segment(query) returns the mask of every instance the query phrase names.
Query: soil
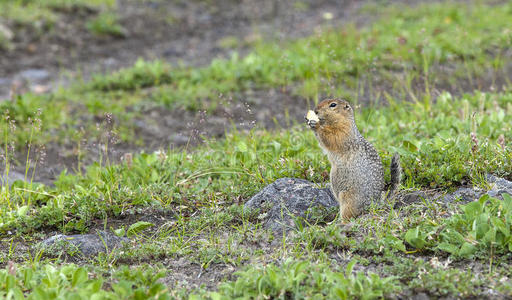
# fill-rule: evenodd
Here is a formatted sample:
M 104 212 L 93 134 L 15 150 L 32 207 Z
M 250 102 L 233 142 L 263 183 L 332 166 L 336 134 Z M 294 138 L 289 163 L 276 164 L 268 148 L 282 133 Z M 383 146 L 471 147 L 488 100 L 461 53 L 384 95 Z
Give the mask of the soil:
M 224 37 L 234 37 L 240 41 L 247 41 L 261 37 L 286 40 L 311 34 L 321 25 L 338 25 L 348 20 L 357 21 L 353 14 L 363 5 L 364 1 L 343 0 L 303 1 L 307 9 L 301 10 L 294 8 L 294 1 L 261 0 L 257 1 L 241 1 L 227 0 L 211 2 L 206 1 L 136 1 L 120 0 L 117 11 L 120 16 L 120 22 L 126 30 L 126 37 L 96 36 L 88 32 L 85 25 L 91 14 L 99 13 L 91 10 L 64 11 L 60 19 L 47 34 L 42 35 L 30 30 L 21 30 L 15 34 L 12 50 L 0 52 L 0 86 L 3 97 L 9 92 L 10 84 L 25 77 L 27 70 L 40 70 L 49 73 L 35 79 L 55 84 L 63 73 L 78 74 L 86 79 L 94 72 L 108 71 L 130 66 L 139 58 L 152 59 L 163 59 L 172 63 L 182 63 L 195 66 L 207 64 L 214 58 L 229 56 L 233 49 L 222 48 L 220 41 Z M 327 22 L 323 17 L 324 12 L 331 12 L 336 18 Z M 242 46 L 235 50 L 239 52 L 247 51 L 247 47 Z
M 140 1 L 120 0 L 117 7 L 120 22 L 127 32 L 124 37 L 96 36 L 87 30 L 86 21 L 99 12 L 91 9 L 74 9 L 60 12 L 60 18 L 49 32 L 42 35 L 36 31 L 20 28 L 15 33 L 11 50 L 0 50 L 0 99 L 7 99 L 13 89 L 17 93 L 28 91 L 44 93 L 68 83 L 75 77 L 87 79 L 94 73 L 111 71 L 130 66 L 139 58 L 150 59 L 162 59 L 171 63 L 198 66 L 208 64 L 213 58 L 226 58 L 234 51 L 244 54 L 249 50 L 248 43 L 251 39 L 261 38 L 278 42 L 309 35 L 322 28 L 349 23 L 361 25 L 374 21 L 377 17 L 359 13 L 362 6 L 373 1 L 341 0 L 301 1 L 300 8 L 295 1 L 262 0 L 258 1 L 243 1 L 225 0 L 212 2 L 208 1 Z M 258 127 L 266 128 L 287 127 L 302 120 L 304 111 L 311 105 L 305 98 L 296 96 L 282 89 L 263 90 L 251 90 L 238 94 L 225 96 L 222 104 L 212 113 L 180 109 L 170 110 L 160 107 L 148 108 L 141 112 L 141 118 L 134 120 L 136 136 L 143 140 L 144 147 L 131 144 L 117 144 L 111 147 L 113 160 L 119 159 L 125 153 L 195 145 L 205 138 L 221 137 L 234 126 L 242 130 Z M 39 166 L 35 174 L 35 180 L 50 185 L 62 170 L 76 171 L 79 164 L 74 145 L 47 144 L 45 164 Z M 495 73 L 489 72 L 487 76 L 474 81 L 450 86 L 442 81 L 437 83 L 438 87 L 458 94 L 476 89 L 487 90 L 501 86 Z M 359 95 L 359 102 L 364 104 L 376 100 L 370 98 L 376 94 L 393 93 L 393 87 L 372 77 L 372 92 L 364 91 Z M 90 154 L 80 163 L 86 165 L 102 156 L 92 142 L 84 146 Z M 21 163 L 11 169 L 10 181 L 24 178 L 25 164 Z M 221 47 L 224 38 L 234 38 L 242 44 L 234 48 Z M 414 5 L 423 1 L 415 0 L 394 0 L 400 3 Z M 26 154 L 20 153 L 17 158 L 19 162 L 26 162 Z M 334 17 L 329 20 L 324 19 L 324 13 L 331 13 Z M 441 66 L 441 75 L 451 66 Z M 418 81 L 416 85 L 419 91 L 425 90 Z M 439 91 L 432 89 L 434 96 Z
M 138 58 L 151 59 L 162 59 L 174 64 L 178 63 L 195 66 L 207 64 L 214 58 L 228 57 L 233 50 L 243 54 L 249 48 L 243 45 L 234 49 L 222 48 L 220 41 L 224 38 L 236 38 L 239 42 L 259 38 L 278 41 L 291 39 L 311 34 L 321 26 L 335 26 L 348 21 L 358 21 L 356 12 L 364 4 L 360 1 L 303 1 L 306 9 L 295 9 L 293 1 L 264 0 L 260 1 L 239 1 L 227 0 L 211 2 L 207 1 L 138 1 L 122 0 L 118 2 L 117 12 L 126 31 L 125 37 L 95 36 L 86 29 L 86 21 L 100 12 L 92 10 L 76 9 L 60 12 L 60 18 L 49 32 L 42 35 L 34 30 L 13 26 L 14 37 L 11 50 L 0 50 L 0 99 L 8 99 L 13 91 L 17 93 L 27 92 L 44 93 L 68 83 L 75 77 L 89 79 L 92 73 L 107 72 L 133 65 Z M 170 111 L 162 107 L 150 108 L 142 112 L 142 118 L 134 120 L 137 136 L 143 139 L 146 153 L 154 149 L 197 144 L 204 137 L 221 137 L 233 124 L 242 129 L 253 128 L 257 123 L 267 127 L 275 127 L 274 119 L 283 120 L 285 110 L 291 111 L 293 117 L 300 115 L 305 108 L 305 100 L 276 90 L 264 91 L 253 91 L 226 99 L 225 103 L 212 114 L 182 110 Z M 79 164 L 74 145 L 47 144 L 45 164 L 40 166 L 35 173 L 35 181 L 50 184 L 62 170 L 76 171 Z M 10 170 L 9 181 L 24 179 L 26 154 L 21 152 L 17 157 L 19 163 Z M 123 153 L 140 151 L 142 147 L 128 144 L 118 144 L 112 147 L 114 158 L 119 158 Z M 83 164 L 96 160 L 101 156 L 91 141 L 86 147 L 89 154 Z M 336 17 L 328 21 L 323 18 L 324 12 L 330 12 Z

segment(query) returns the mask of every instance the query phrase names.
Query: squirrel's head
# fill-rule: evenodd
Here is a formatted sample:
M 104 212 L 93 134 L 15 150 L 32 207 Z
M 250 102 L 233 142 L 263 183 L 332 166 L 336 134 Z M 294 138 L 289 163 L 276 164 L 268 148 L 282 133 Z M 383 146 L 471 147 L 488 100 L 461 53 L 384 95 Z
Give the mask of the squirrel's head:
M 357 129 L 355 123 L 353 110 L 348 101 L 336 99 L 326 99 L 319 103 L 314 110 L 314 117 L 313 112 L 309 113 L 310 117 L 306 117 L 308 125 L 314 130 L 322 148 L 330 152 L 338 153 L 342 150 L 344 143 L 357 133 Z
M 314 129 L 334 130 L 336 131 L 340 130 L 345 131 L 352 127 L 352 123 L 354 122 L 354 116 L 353 109 L 347 101 L 338 99 L 327 99 L 320 102 L 316 107 L 314 111 L 318 117 L 319 120 Z

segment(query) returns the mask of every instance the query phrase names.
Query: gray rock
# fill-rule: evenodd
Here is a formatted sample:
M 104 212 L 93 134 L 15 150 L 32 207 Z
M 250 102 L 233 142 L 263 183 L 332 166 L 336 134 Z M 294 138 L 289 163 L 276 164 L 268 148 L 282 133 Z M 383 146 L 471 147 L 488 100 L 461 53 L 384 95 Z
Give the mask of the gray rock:
M 416 300 L 428 300 L 430 299 L 427 294 L 423 293 L 419 293 L 417 294 L 412 296 L 411 299 Z
M 99 231 L 94 234 L 70 235 L 65 235 L 59 234 L 43 240 L 39 245 L 46 253 L 50 253 L 58 255 L 61 254 L 65 254 L 73 256 L 75 254 L 80 254 L 84 256 L 94 256 L 101 252 L 107 252 L 122 245 L 122 242 L 127 242 L 130 240 L 124 237 L 121 238 L 110 232 L 103 231 Z
M 260 216 L 263 220 L 264 226 L 274 231 L 288 230 L 295 227 L 295 220 L 305 220 L 312 223 L 320 217 L 337 212 L 338 204 L 329 188 L 319 188 L 309 181 L 293 178 L 281 178 L 266 187 L 253 197 L 243 206 L 247 209 L 259 209 L 261 213 Z M 492 187 L 488 192 L 475 187 L 462 187 L 453 193 L 445 195 L 441 200 L 448 202 L 453 202 L 457 200 L 467 203 L 479 199 L 482 195 L 487 194 L 493 197 L 500 197 L 506 193 L 512 195 L 512 182 L 489 174 L 487 178 Z M 421 191 L 405 194 L 395 206 L 399 207 L 422 201 L 429 198 L 427 194 Z
M 264 220 L 264 226 L 274 231 L 288 230 L 294 228 L 295 224 L 294 220 L 304 219 L 309 222 L 313 222 L 319 216 L 325 216 L 338 211 L 338 204 L 329 188 L 318 188 L 312 183 L 305 180 L 293 178 L 281 178 L 266 187 L 247 202 L 244 207 L 247 209 L 259 209 L 263 213 L 260 215 Z
M 1 77 L 0 78 L 0 85 L 10 85 L 11 81 L 9 78 Z
M 468 203 L 474 201 L 478 199 L 484 194 L 485 194 L 485 191 L 479 189 L 474 187 L 461 187 L 454 192 L 449 194 L 445 195 L 443 200 L 446 202 L 453 202 L 457 200 L 462 202 L 464 203 Z
M 181 134 L 177 134 L 172 137 L 172 142 L 177 145 L 185 145 L 190 142 L 190 137 L 186 135 Z
M 425 192 L 421 191 L 415 191 L 406 194 L 399 198 L 395 204 L 394 208 L 397 208 L 413 204 L 413 203 L 417 203 L 421 202 L 425 199 L 428 199 L 428 195 Z
M 7 185 L 12 186 L 15 182 L 20 181 L 28 183 L 37 184 L 43 184 L 43 182 L 38 181 L 30 179 L 31 170 L 29 170 L 29 172 L 27 180 L 25 182 L 25 174 L 12 169 L 9 172 L 8 176 L 4 175 L 6 174 L 0 174 L 0 186 L 4 184 Z
M 492 197 L 501 198 L 503 194 L 508 194 L 512 195 L 512 182 L 507 180 L 503 178 L 497 177 L 493 175 L 487 175 L 486 178 L 492 189 L 485 191 L 475 187 L 463 187 L 450 194 L 448 194 L 444 197 L 444 201 L 448 202 L 452 202 L 456 200 L 459 200 L 465 203 L 467 203 L 478 200 L 482 196 L 486 194 Z
M 493 175 L 487 175 L 487 179 L 489 183 L 491 183 L 492 188 L 491 189 L 491 190 L 487 192 L 488 195 L 492 197 L 500 197 L 504 194 L 508 194 L 512 196 L 512 182 L 507 180 L 506 179 L 497 177 Z
M 25 179 L 25 175 L 21 173 L 14 170 L 10 170 L 8 176 L 7 176 L 4 174 L 0 174 L 0 183 L 3 184 L 10 185 L 14 182 L 19 180 L 24 181 Z
M 50 73 L 47 71 L 43 69 L 28 69 L 18 73 L 17 78 L 28 81 L 28 82 L 33 83 L 41 83 L 47 81 L 50 77 Z

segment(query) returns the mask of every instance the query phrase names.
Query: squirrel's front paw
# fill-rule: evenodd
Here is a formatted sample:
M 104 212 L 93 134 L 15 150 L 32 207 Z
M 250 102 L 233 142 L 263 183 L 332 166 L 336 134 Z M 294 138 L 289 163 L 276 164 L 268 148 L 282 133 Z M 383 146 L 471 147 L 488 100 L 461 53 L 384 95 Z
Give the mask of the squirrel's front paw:
M 309 110 L 307 114 L 306 113 L 305 118 L 307 125 L 313 129 L 318 125 L 319 121 L 319 119 L 317 115 L 314 111 L 310 110 Z

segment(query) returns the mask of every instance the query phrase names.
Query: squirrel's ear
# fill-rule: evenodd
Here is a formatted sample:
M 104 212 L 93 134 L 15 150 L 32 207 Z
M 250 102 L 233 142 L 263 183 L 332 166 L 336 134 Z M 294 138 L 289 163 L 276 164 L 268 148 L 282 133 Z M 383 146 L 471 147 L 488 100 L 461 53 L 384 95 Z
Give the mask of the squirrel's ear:
M 351 108 L 349 104 L 347 102 L 344 107 L 345 110 L 350 110 Z

